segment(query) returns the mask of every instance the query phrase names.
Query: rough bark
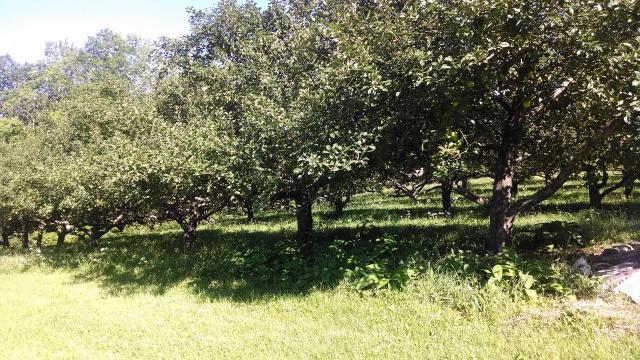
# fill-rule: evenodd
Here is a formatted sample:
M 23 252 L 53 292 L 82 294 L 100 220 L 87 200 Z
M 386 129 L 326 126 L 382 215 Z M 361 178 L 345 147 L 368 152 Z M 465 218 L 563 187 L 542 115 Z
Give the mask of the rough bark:
M 602 202 L 604 198 L 613 192 L 625 186 L 625 197 L 627 197 L 626 191 L 627 186 L 631 186 L 631 190 L 632 192 L 633 178 L 632 174 L 624 172 L 621 180 L 613 184 L 607 188 L 609 177 L 607 171 L 606 166 L 602 165 L 600 171 L 601 175 L 601 179 L 598 179 L 598 173 L 596 167 L 589 165 L 585 165 L 584 169 L 586 173 L 587 186 L 589 195 L 589 204 L 591 208 L 597 209 L 602 207 Z
M 253 206 L 251 206 L 246 208 L 247 216 L 247 218 L 248 222 L 253 222 L 255 219 L 255 215 Z
M 466 199 L 479 205 L 483 207 L 488 208 L 490 202 L 488 199 L 484 198 L 472 193 L 464 183 L 459 184 L 454 182 L 453 186 L 453 190 L 458 194 L 462 196 Z
M 633 173 L 627 169 L 623 169 L 624 191 L 624 196 L 627 200 L 631 198 L 633 194 L 634 188 L 635 177 Z
M 497 158 L 491 201 L 489 205 L 490 219 L 489 238 L 486 245 L 487 250 L 494 252 L 498 251 L 504 246 L 511 246 L 513 225 L 516 214 L 510 213 L 510 207 L 514 177 L 514 168 L 516 161 L 516 154 L 517 148 L 520 142 L 520 122 L 523 120 L 517 112 L 510 114 L 503 127 L 502 132 L 502 139 Z
M 544 111 L 546 104 L 557 99 L 571 82 L 566 80 L 561 87 L 555 90 L 548 99 L 525 116 L 521 115 L 518 110 L 508 103 L 500 93 L 496 93 L 494 98 L 508 113 L 503 125 L 495 172 L 492 196 L 490 201 L 473 194 L 465 188 L 454 185 L 454 190 L 470 200 L 482 205 L 488 204 L 490 215 L 490 223 L 489 238 L 486 244 L 487 251 L 498 252 L 503 246 L 512 244 L 512 232 L 515 218 L 524 211 L 547 199 L 560 189 L 567 180 L 576 172 L 584 158 L 593 151 L 594 145 L 605 139 L 622 124 L 618 119 L 612 119 L 603 126 L 597 137 L 590 138 L 581 149 L 577 149 L 574 156 L 569 158 L 564 168 L 552 179 L 547 179 L 547 185 L 533 194 L 511 203 L 511 189 L 513 185 L 514 168 L 516 164 L 516 156 L 522 130 L 526 125 L 527 117 L 534 116 Z

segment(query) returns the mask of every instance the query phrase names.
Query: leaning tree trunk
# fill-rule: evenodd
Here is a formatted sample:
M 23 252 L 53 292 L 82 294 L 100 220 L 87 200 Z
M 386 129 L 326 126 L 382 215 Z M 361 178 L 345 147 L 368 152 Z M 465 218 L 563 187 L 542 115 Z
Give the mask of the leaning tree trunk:
M 443 181 L 441 185 L 441 191 L 442 199 L 441 197 L 442 206 L 442 210 L 445 214 L 449 214 L 451 213 L 452 205 L 452 197 L 453 185 L 450 181 L 446 180 L 448 181 Z
M 303 194 L 295 199 L 296 207 L 297 231 L 297 239 L 301 247 L 302 253 L 308 253 L 311 247 L 311 234 L 313 229 L 312 206 L 312 202 L 308 194 Z
M 9 240 L 9 233 L 4 231 L 1 233 L 2 241 L 2 246 L 6 248 L 9 248 L 10 245 Z

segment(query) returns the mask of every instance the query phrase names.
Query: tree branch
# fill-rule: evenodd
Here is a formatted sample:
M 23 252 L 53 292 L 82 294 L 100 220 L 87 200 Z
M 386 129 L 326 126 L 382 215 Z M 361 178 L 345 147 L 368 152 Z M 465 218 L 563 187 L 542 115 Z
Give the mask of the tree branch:
M 468 200 L 477 204 L 484 207 L 488 207 L 490 202 L 488 199 L 484 198 L 472 193 L 468 188 L 461 186 L 454 182 L 453 185 L 453 191 L 462 196 Z
M 631 178 L 631 176 L 624 176 L 621 180 L 610 187 L 601 192 L 601 197 L 603 198 L 610 194 L 611 193 L 624 186 L 628 183 Z
M 565 92 L 568 87 L 573 81 L 573 79 L 563 81 L 562 86 L 557 88 L 545 99 L 536 107 L 532 110 L 531 115 L 537 115 L 545 111 L 549 103 L 555 101 Z
M 492 93 L 491 98 L 501 106 L 505 110 L 509 113 L 513 112 L 513 107 L 506 99 L 503 94 L 496 90 Z
M 579 168 L 580 163 L 590 154 L 591 150 L 598 142 L 607 137 L 615 130 L 619 123 L 615 118 L 606 123 L 600 132 L 598 137 L 591 137 L 582 150 L 575 151 L 578 155 L 572 158 L 568 165 L 547 185 L 530 196 L 521 199 L 517 201 L 510 207 L 509 212 L 512 215 L 516 215 L 547 199 L 560 189 L 564 184 Z

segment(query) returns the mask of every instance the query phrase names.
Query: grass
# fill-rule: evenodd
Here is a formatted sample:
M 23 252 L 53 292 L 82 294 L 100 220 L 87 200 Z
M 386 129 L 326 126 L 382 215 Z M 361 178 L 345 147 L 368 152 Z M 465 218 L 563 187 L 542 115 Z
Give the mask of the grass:
M 626 359 L 640 358 L 640 332 L 636 323 L 640 310 L 618 298 L 607 300 L 627 310 L 622 317 L 613 312 L 591 311 L 575 306 L 572 300 L 545 297 L 536 303 L 513 300 L 503 292 L 489 291 L 466 277 L 435 271 L 422 271 L 404 290 L 359 293 L 341 272 L 330 281 L 312 277 L 303 281 L 300 272 L 315 265 L 322 272 L 331 264 L 303 262 L 290 252 L 294 223 L 291 211 L 275 211 L 258 214 L 258 223 L 248 224 L 242 217 L 231 214 L 218 216 L 200 230 L 196 253 L 183 255 L 176 247 L 179 231 L 170 223 L 152 230 L 134 228 L 107 236 L 98 250 L 73 241 L 63 249 L 55 249 L 53 238 L 46 237 L 43 251 L 0 250 L 0 352 L 2 358 L 464 358 L 494 359 L 573 358 Z M 402 257 L 424 265 L 436 260 L 450 248 L 472 247 L 482 241 L 488 223 L 478 208 L 457 198 L 455 217 L 438 216 L 438 194 L 433 193 L 414 205 L 407 200 L 368 194 L 357 196 L 340 221 L 331 218 L 329 209 L 320 206 L 316 214 L 316 251 L 320 259 L 332 259 L 331 244 L 358 238 L 366 222 L 400 239 Z M 568 184 L 556 197 L 518 219 L 516 238 L 525 236 L 539 224 L 554 221 L 576 222 L 583 228 L 592 248 L 640 239 L 639 200 L 625 200 L 616 192 L 605 200 L 606 208 L 597 212 L 586 208 L 585 190 L 576 181 Z M 525 194 L 541 184 L 534 182 L 520 190 Z M 481 181 L 475 184 L 480 191 L 487 184 Z M 272 257 L 283 252 L 291 255 Z

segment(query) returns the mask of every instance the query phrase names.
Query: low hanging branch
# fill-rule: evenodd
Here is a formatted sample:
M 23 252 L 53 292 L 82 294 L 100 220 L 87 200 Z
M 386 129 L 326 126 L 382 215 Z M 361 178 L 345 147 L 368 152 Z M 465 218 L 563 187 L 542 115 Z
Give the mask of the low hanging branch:
M 477 195 L 473 193 L 466 187 L 461 185 L 459 181 L 453 183 L 453 191 L 462 196 L 466 199 L 470 201 L 486 208 L 490 205 L 490 200 L 486 198 Z

